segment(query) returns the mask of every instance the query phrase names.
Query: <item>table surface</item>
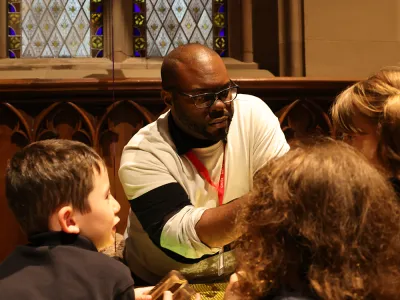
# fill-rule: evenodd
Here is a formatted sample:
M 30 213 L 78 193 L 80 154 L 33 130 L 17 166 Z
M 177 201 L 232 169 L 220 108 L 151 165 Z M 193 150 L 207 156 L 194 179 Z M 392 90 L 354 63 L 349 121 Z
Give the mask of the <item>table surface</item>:
M 227 283 L 214 283 L 210 284 L 191 284 L 191 286 L 196 292 L 200 293 L 201 297 L 201 299 L 214 300 L 223 300 L 226 287 L 227 287 Z

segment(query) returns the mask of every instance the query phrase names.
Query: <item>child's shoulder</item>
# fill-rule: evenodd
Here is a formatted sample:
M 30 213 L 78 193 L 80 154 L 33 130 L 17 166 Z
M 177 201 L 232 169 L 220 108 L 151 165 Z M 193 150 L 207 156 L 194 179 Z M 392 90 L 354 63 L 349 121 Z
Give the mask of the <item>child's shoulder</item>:
M 23 296 L 28 292 L 33 295 L 36 291 L 44 295 L 48 296 L 53 294 L 55 290 L 78 291 L 90 293 L 94 291 L 101 291 L 103 295 L 116 295 L 134 285 L 129 268 L 122 263 L 101 253 L 69 245 L 58 245 L 53 247 L 49 246 L 42 247 L 22 246 L 18 246 L 0 265 L 0 290 L 8 295 L 14 295 L 16 299 L 23 299 Z M 43 287 L 43 280 L 49 283 L 52 288 L 46 291 Z M 21 283 L 25 287 L 21 290 Z M 30 296 L 25 299 L 31 299 Z
M 60 251 L 56 254 L 60 260 L 63 260 L 65 256 L 73 260 L 75 267 L 85 272 L 100 274 L 106 274 L 111 277 L 112 276 L 120 278 L 127 277 L 131 278 L 131 276 L 129 268 L 121 262 L 102 253 L 96 251 L 92 251 L 71 246 L 59 246 L 52 250 L 55 251 Z

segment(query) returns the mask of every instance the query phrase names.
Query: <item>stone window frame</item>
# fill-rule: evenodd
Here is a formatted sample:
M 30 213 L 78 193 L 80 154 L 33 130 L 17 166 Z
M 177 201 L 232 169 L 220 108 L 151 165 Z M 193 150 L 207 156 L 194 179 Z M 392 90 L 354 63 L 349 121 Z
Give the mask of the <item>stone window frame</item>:
M 157 69 L 161 66 L 162 58 L 139 58 L 133 57 L 132 11 L 133 3 L 131 0 L 122 0 L 118 1 L 104 0 L 104 15 L 103 19 L 104 25 L 104 58 L 58 58 L 12 59 L 8 58 L 7 39 L 7 17 L 2 17 L 7 15 L 7 0 L 0 0 L 0 34 L 0 54 L 0 71 L 3 69 L 12 70 L 63 69 L 78 69 L 89 68 L 111 70 L 112 68 L 121 70 L 126 69 Z M 228 64 L 235 65 L 235 69 L 242 61 L 246 67 L 257 68 L 253 61 L 253 49 L 252 22 L 247 22 L 252 19 L 252 0 L 228 0 L 228 57 L 224 60 Z M 114 44 L 112 48 L 112 26 L 114 29 Z M 112 60 L 112 49 L 114 49 L 114 66 Z

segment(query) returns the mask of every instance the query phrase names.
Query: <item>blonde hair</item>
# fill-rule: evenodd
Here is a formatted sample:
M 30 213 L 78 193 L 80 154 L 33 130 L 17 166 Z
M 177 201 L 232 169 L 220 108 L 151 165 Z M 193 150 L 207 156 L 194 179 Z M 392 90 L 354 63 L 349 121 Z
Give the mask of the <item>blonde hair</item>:
M 343 133 L 363 133 L 362 129 L 358 128 L 354 122 L 354 117 L 359 116 L 371 124 L 376 125 L 379 139 L 377 150 L 378 157 L 382 164 L 386 169 L 391 170 L 394 176 L 400 177 L 400 67 L 390 67 L 382 69 L 372 76 L 365 80 L 359 82 L 348 88 L 338 96 L 333 106 L 331 111 L 333 123 L 336 130 Z

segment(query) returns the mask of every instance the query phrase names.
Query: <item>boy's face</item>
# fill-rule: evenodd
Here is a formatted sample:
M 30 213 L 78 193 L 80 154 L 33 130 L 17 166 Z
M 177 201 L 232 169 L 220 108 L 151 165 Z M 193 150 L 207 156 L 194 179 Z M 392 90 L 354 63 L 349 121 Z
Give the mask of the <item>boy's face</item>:
M 94 187 L 92 192 L 88 195 L 88 201 L 91 211 L 83 214 L 77 213 L 75 217 L 76 224 L 79 228 L 80 235 L 87 237 L 93 242 L 98 250 L 105 248 L 114 242 L 116 226 L 120 219 L 116 214 L 119 212 L 120 208 L 119 204 L 110 193 L 110 187 L 108 174 L 106 169 L 102 165 L 101 173 L 94 172 L 93 183 Z

